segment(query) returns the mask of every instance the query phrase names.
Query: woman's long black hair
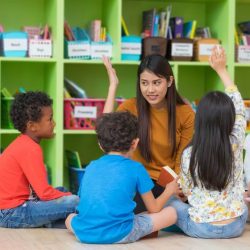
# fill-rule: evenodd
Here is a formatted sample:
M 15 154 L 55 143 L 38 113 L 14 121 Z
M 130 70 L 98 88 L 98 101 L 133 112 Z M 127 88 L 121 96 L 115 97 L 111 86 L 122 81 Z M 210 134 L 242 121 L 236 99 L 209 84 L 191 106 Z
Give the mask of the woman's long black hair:
M 199 179 L 199 184 L 209 190 L 215 190 L 220 191 L 224 189 L 233 177 L 234 162 L 232 149 L 229 136 L 233 128 L 235 120 L 235 109 L 232 100 L 225 94 L 218 91 L 207 93 L 209 94 L 203 97 L 198 106 L 195 119 L 195 131 L 192 143 L 192 150 L 189 168 L 194 185 L 197 186 Z
M 153 160 L 152 159 L 150 144 L 150 136 L 151 130 L 150 123 L 150 104 L 146 101 L 141 92 L 140 85 L 140 74 L 146 70 L 153 73 L 158 76 L 162 78 L 163 76 L 169 83 L 170 79 L 170 76 L 173 76 L 173 72 L 171 67 L 167 60 L 163 56 L 157 55 L 149 55 L 143 59 L 138 69 L 137 74 L 137 105 L 139 128 L 139 149 L 144 159 L 149 162 Z M 167 93 L 165 97 L 167 102 L 168 118 L 168 124 L 169 130 L 168 130 L 170 145 L 171 143 L 171 155 L 174 156 L 176 151 L 176 105 L 178 104 L 182 105 L 185 104 L 183 100 L 176 90 L 174 78 L 170 87 L 168 87 Z

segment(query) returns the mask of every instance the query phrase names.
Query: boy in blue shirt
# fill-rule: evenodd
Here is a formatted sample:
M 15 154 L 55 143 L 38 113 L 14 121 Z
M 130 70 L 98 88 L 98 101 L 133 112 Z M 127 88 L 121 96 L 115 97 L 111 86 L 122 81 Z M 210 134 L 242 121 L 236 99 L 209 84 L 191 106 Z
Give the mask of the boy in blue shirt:
M 139 143 L 137 118 L 129 112 L 116 112 L 104 114 L 97 120 L 96 129 L 99 146 L 106 153 L 102 157 L 92 162 L 88 165 L 79 190 L 80 202 L 77 209 L 79 214 L 70 214 L 66 220 L 66 226 L 69 231 L 73 232 L 79 241 L 85 243 L 101 243 L 105 244 L 116 243 L 127 243 L 134 242 L 145 236 L 175 223 L 177 218 L 175 210 L 171 207 L 163 208 L 169 198 L 180 191 L 176 179 L 167 185 L 165 191 L 156 200 L 151 191 L 153 187 L 153 183 L 144 167 L 141 163 L 131 160 L 130 157 Z M 135 215 L 133 211 L 136 205 L 134 198 L 137 191 L 140 193 L 149 213 Z

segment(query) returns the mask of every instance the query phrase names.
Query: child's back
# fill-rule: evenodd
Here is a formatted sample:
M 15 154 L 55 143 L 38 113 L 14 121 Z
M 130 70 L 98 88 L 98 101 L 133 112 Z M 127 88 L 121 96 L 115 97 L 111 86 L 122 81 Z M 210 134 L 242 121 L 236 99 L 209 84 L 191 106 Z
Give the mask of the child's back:
M 162 208 L 171 195 L 178 192 L 178 185 L 176 180 L 168 184 L 168 188 L 163 193 L 156 201 L 151 191 L 153 187 L 153 183 L 143 165 L 130 159 L 130 157 L 136 148 L 139 141 L 138 136 L 138 126 L 136 117 L 128 112 L 116 112 L 102 115 L 97 121 L 97 135 L 100 147 L 107 154 L 97 160 L 91 162 L 87 167 L 81 185 L 79 193 L 80 197 L 80 202 L 78 208 L 78 214 L 72 214 L 67 218 L 66 223 L 67 228 L 76 235 L 77 239 L 85 243 L 124 243 L 133 242 L 152 232 L 175 223 L 175 211 L 171 208 Z M 136 192 L 139 192 L 149 212 L 154 214 L 147 213 L 139 215 L 133 213 L 136 204 L 133 200 Z
M 75 233 L 80 237 L 80 241 L 90 243 L 109 243 L 116 242 L 127 235 L 131 230 L 133 223 L 134 215 L 133 211 L 136 204 L 133 200 L 136 188 L 141 193 L 147 192 L 149 190 L 154 186 L 148 177 L 147 173 L 142 165 L 123 156 L 108 154 L 110 155 L 105 155 L 99 159 L 90 163 L 86 170 L 80 192 L 80 203 L 78 208 L 81 212 L 81 217 L 75 217 L 72 223 Z M 91 228 L 96 230 L 88 230 Z

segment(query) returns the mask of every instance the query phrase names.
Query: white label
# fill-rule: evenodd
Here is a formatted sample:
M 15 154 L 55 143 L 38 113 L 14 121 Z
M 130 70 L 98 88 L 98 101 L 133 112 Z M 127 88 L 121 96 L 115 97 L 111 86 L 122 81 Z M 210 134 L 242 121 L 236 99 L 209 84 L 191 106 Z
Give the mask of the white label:
M 128 42 L 124 43 L 123 41 L 121 48 L 122 54 L 138 55 L 142 54 L 141 53 L 141 43 L 126 43 Z
M 171 56 L 189 57 L 192 57 L 193 55 L 193 44 L 189 43 L 173 43 L 172 45 Z
M 250 62 L 250 46 L 239 46 L 238 49 L 238 62 Z
M 5 52 L 6 51 L 27 51 L 28 48 L 28 44 L 27 39 L 3 39 L 3 44 Z
M 199 47 L 199 55 L 204 56 L 210 56 L 211 54 L 212 48 L 217 44 L 200 44 Z
M 30 40 L 29 43 L 29 56 L 32 57 L 36 56 L 41 57 L 48 57 L 52 56 L 52 45 L 51 40 Z
M 68 47 L 68 56 L 71 57 L 86 56 L 90 56 L 90 44 L 86 43 L 70 44 L 69 42 Z
M 76 106 L 74 109 L 74 117 L 79 118 L 96 118 L 97 116 L 97 107 L 87 106 Z
M 91 58 L 98 59 L 102 58 L 103 54 L 104 55 L 108 57 L 112 57 L 112 45 L 91 45 Z

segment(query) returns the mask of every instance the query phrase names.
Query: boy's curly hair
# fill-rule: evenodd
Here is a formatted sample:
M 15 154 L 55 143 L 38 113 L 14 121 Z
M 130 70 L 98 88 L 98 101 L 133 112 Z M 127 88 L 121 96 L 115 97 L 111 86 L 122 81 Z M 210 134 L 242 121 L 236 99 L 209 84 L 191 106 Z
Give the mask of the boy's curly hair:
M 52 105 L 52 99 L 45 93 L 37 91 L 36 92 L 30 91 L 26 93 L 20 93 L 16 95 L 12 105 L 10 115 L 15 128 L 21 132 L 23 134 L 26 130 L 27 125 L 28 121 L 32 121 L 36 122 L 40 120 L 42 116 L 42 108 L 44 107 L 48 107 Z
M 106 154 L 112 151 L 119 152 L 128 152 L 131 146 L 132 141 L 138 137 L 138 125 L 137 118 L 132 114 L 128 112 L 121 112 L 106 113 L 99 117 L 96 122 L 96 127 L 97 137 L 100 145 Z

